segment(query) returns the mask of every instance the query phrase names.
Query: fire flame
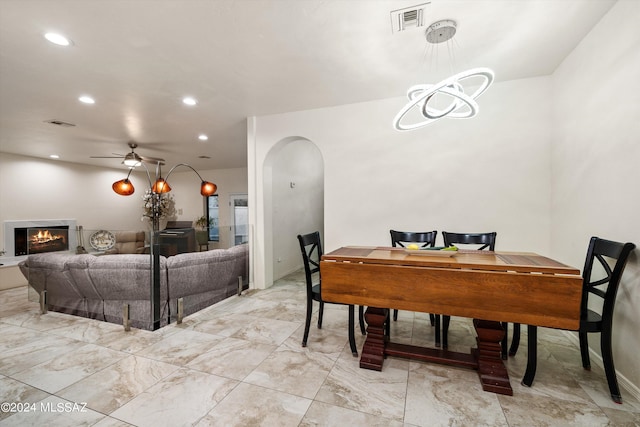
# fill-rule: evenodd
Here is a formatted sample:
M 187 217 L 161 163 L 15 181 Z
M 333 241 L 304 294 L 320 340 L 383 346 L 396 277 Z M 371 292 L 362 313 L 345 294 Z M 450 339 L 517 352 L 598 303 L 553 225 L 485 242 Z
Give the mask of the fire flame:
M 38 233 L 32 237 L 32 242 L 35 243 L 43 243 L 54 240 L 64 237 L 65 236 L 56 235 L 52 235 L 49 230 L 38 230 Z

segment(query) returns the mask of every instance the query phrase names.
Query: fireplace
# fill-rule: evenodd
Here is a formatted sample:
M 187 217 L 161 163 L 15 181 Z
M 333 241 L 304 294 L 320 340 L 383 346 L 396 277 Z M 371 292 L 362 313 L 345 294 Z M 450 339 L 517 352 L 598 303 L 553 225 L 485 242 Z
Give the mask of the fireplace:
M 76 220 L 72 219 L 56 219 L 54 220 L 32 220 L 4 221 L 4 247 L 7 257 L 23 257 L 30 254 L 49 252 L 68 251 L 76 248 L 77 244 Z
M 14 231 L 15 256 L 18 256 L 48 252 L 69 251 L 69 226 L 64 226 L 53 226 L 30 228 L 15 228 Z

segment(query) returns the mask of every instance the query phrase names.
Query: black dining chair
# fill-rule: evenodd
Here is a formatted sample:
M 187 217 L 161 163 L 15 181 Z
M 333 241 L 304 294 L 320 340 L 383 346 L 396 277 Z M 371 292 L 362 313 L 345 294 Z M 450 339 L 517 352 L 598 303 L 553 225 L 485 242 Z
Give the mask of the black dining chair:
M 476 250 L 485 250 L 494 251 L 497 234 L 496 232 L 480 233 L 456 233 L 443 231 L 443 237 L 445 246 L 460 245 L 473 245 Z M 511 350 L 507 351 L 508 341 L 508 323 L 502 323 L 505 333 L 504 337 L 501 344 L 502 348 L 501 355 L 503 359 L 507 359 L 507 353 L 514 355 L 518 348 L 520 336 L 520 324 L 513 324 L 513 334 Z M 442 348 L 448 348 L 448 330 L 450 323 L 450 316 L 443 314 L 442 327 Z
M 305 272 L 307 303 L 306 316 L 304 333 L 302 343 L 302 347 L 306 347 L 309 333 L 313 307 L 313 300 L 319 302 L 318 322 L 317 327 L 321 330 L 325 301 L 322 300 L 321 293 L 320 261 L 323 253 L 319 231 L 311 233 L 297 236 L 299 242 L 302 255 Z M 350 348 L 354 357 L 358 355 L 355 339 L 354 328 L 354 305 L 348 305 L 348 332 Z M 366 333 L 364 322 L 364 307 L 359 305 L 359 322 L 362 334 Z M 314 284 L 314 276 L 317 272 L 318 280 Z
M 419 248 L 434 247 L 436 241 L 437 231 L 419 232 L 410 232 L 390 230 L 391 242 L 393 247 L 405 247 L 409 244 L 413 243 L 418 244 Z M 436 323 L 436 342 L 439 343 L 440 339 L 439 330 L 440 332 L 440 325 L 436 321 L 436 317 L 431 313 L 429 314 L 431 326 L 432 326 Z M 398 309 L 393 309 L 393 320 L 397 322 L 398 313 Z M 389 335 L 389 324 L 387 321 L 387 335 Z
M 609 390 L 613 401 L 617 403 L 622 403 L 614 365 L 611 341 L 612 336 L 613 316 L 616 297 L 621 278 L 629 256 L 636 246 L 632 243 L 623 243 L 592 237 L 589 244 L 582 274 L 583 280 L 579 330 L 578 331 L 583 368 L 587 370 L 591 369 L 589 353 L 588 338 L 588 333 L 600 333 L 600 344 L 602 357 Z M 527 368 L 522 383 L 530 387 L 535 377 L 537 352 L 537 327 L 528 325 L 528 357 Z M 588 304 L 594 297 L 601 305 L 601 310 L 596 311 L 590 308 L 599 304 Z

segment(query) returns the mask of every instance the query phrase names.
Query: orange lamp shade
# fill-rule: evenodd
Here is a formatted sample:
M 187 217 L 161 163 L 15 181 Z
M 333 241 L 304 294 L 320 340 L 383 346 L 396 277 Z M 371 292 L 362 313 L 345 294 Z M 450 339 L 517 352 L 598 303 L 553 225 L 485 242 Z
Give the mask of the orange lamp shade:
M 158 178 L 155 182 L 152 187 L 152 191 L 157 194 L 167 193 L 171 191 L 171 187 L 169 185 L 163 178 Z
M 206 181 L 202 181 L 201 185 L 201 189 L 200 191 L 202 196 L 209 196 L 214 195 L 217 190 L 217 186 L 213 183 Z
M 126 179 L 120 180 L 113 183 L 112 188 L 114 192 L 120 195 L 124 196 L 128 196 L 133 194 L 135 190 L 130 180 L 127 177 Z

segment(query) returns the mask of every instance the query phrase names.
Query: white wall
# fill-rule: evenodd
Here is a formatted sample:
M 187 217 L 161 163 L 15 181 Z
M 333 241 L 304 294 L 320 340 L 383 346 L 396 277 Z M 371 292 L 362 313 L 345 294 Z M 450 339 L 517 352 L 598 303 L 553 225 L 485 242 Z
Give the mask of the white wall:
M 271 224 L 270 213 L 262 207 L 264 178 L 262 166 L 270 149 L 280 141 L 293 136 L 306 138 L 315 143 L 323 155 L 325 170 L 325 252 L 344 245 L 389 245 L 389 229 L 498 232 L 497 249 L 502 250 L 526 250 L 548 254 L 550 246 L 550 78 L 536 78 L 496 84 L 479 98 L 480 114 L 472 120 L 445 119 L 413 132 L 399 133 L 392 128 L 392 119 L 405 102 L 404 97 L 336 107 L 253 118 L 249 119 L 250 206 L 256 207 L 250 219 L 255 228 L 254 251 L 254 270 L 257 287 L 269 286 L 263 272 L 270 267 L 263 264 L 271 248 L 263 239 Z
M 285 141 L 279 149 L 270 151 L 264 168 L 270 168 L 271 180 L 271 200 L 265 200 L 265 205 L 269 205 L 272 213 L 270 230 L 272 235 L 273 273 L 273 281 L 301 268 L 301 257 L 297 235 L 318 231 L 323 235 L 324 221 L 323 160 L 317 147 L 311 142 L 304 140 L 293 141 Z
M 231 194 L 247 194 L 247 168 L 234 168 L 232 169 L 203 170 L 198 172 L 204 180 L 215 183 L 218 187 L 216 194 L 218 194 L 219 210 L 220 239 L 219 243 L 210 243 L 210 248 L 225 247 L 233 246 L 233 241 L 230 228 L 232 223 L 229 204 Z M 179 167 L 170 175 L 169 180 L 177 209 L 182 209 L 182 214 L 177 215 L 176 220 L 185 221 L 194 221 L 206 212 L 203 197 L 200 193 L 200 181 L 195 173 L 186 167 Z
M 122 169 L 109 169 L 0 153 L 0 222 L 7 220 L 51 219 L 73 218 L 87 230 L 103 229 L 116 230 L 149 230 L 148 222 L 141 221 L 142 209 L 142 197 L 148 184 L 147 176 L 137 172 L 131 179 L 136 189 L 133 195 L 126 197 L 120 196 L 112 191 L 110 184 L 125 177 L 127 171 Z M 199 192 L 199 180 L 193 171 L 176 169 L 169 179 L 177 208 L 183 208 L 183 214 L 175 219 L 192 221 L 202 213 L 202 197 Z M 229 193 L 247 193 L 247 172 L 245 168 L 234 169 L 201 171 L 202 178 L 217 183 L 221 202 L 228 203 Z M 222 209 L 221 219 L 229 223 L 228 210 Z M 0 226 L 0 242 L 3 242 L 3 228 Z M 85 245 L 88 238 L 85 234 Z
M 640 34 L 637 26 L 640 21 L 640 1 L 619 1 L 553 74 L 554 137 L 552 153 L 552 256 L 582 268 L 588 242 L 591 236 L 626 242 L 630 241 L 640 246 Z M 616 370 L 628 381 L 640 388 L 640 256 L 637 248 L 631 255 L 618 294 L 614 317 L 613 350 Z M 599 353 L 599 334 L 593 334 L 590 346 Z
M 126 177 L 125 170 L 99 168 L 58 161 L 33 158 L 0 153 L 0 220 L 62 219 L 73 218 L 87 230 L 92 229 L 133 230 L 144 229 L 144 225 L 141 221 L 142 203 L 139 192 L 129 197 L 122 197 L 112 191 L 110 184 Z M 4 232 L 0 226 L 0 234 Z M 136 203 L 130 203 L 133 198 Z M 3 235 L 0 242 L 5 240 Z

